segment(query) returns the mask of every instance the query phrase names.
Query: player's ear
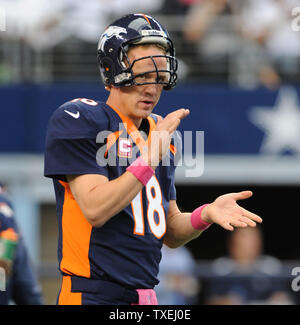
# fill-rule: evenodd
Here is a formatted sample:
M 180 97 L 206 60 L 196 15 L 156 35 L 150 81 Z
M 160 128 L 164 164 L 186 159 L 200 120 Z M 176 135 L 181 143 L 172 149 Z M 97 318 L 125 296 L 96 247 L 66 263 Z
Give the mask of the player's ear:
M 105 86 L 105 90 L 109 91 L 110 93 L 111 89 L 111 86 L 110 85 L 108 86 L 109 85 Z

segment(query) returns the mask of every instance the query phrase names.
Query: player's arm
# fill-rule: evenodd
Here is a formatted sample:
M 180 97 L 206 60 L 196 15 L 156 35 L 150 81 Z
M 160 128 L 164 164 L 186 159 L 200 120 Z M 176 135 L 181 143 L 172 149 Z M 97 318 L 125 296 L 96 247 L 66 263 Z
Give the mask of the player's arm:
M 169 203 L 169 207 L 167 221 L 167 229 L 166 234 L 164 238 L 164 244 L 171 248 L 175 248 L 183 245 L 192 240 L 196 238 L 200 235 L 202 231 L 197 230 L 192 227 L 191 221 L 191 213 L 182 213 L 179 209 L 175 200 L 171 200 Z
M 102 175 L 87 174 L 83 175 L 67 176 L 68 182 L 73 195 L 80 207 L 87 220 L 92 226 L 99 227 L 105 224 L 108 220 L 126 207 L 142 189 L 144 185 L 130 172 L 126 171 L 124 174 L 114 180 L 109 181 L 108 178 Z M 176 129 L 181 121 L 189 112 L 183 109 L 180 109 L 171 113 L 164 119 L 161 118 L 158 124 L 154 135 L 151 139 L 151 144 L 156 143 L 156 150 L 148 150 L 148 153 L 142 155 L 143 159 L 155 170 L 159 162 L 166 153 L 170 144 L 171 135 Z
M 143 187 L 143 185 L 134 175 L 129 172 L 126 172 L 115 180 L 110 181 L 104 176 L 91 174 L 75 176 L 67 176 L 70 188 L 74 197 L 81 209 L 84 215 L 90 224 L 95 227 L 100 227 L 106 223 L 110 218 L 118 213 L 128 205 L 140 191 Z
M 243 191 L 238 193 L 231 193 L 220 196 L 213 202 L 204 207 L 201 213 L 201 219 L 208 223 L 216 223 L 225 229 L 230 231 L 234 230 L 234 227 L 256 227 L 256 222 L 261 223 L 262 219 L 257 215 L 243 208 L 236 203 L 236 201 L 246 199 L 252 196 L 252 191 Z M 181 213 L 177 206 L 176 201 L 172 200 L 169 205 L 167 224 L 167 232 L 164 241 L 167 246 L 174 248 L 181 246 L 200 235 L 203 232 L 194 228 L 191 222 L 191 213 Z

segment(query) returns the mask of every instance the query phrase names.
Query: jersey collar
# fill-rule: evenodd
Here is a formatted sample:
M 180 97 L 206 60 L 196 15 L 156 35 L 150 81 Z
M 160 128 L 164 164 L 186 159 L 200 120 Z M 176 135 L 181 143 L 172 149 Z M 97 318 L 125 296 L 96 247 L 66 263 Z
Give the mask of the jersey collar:
M 132 120 L 115 108 L 111 106 L 107 105 L 109 107 L 113 110 L 114 110 L 121 120 L 125 128 L 127 133 L 138 147 L 142 155 L 145 151 L 147 151 L 149 144 L 150 146 L 151 138 L 151 132 L 155 129 L 156 125 L 156 123 L 154 119 L 150 116 L 143 120 L 142 124 L 141 123 L 142 128 L 140 128 L 141 131 L 145 130 L 145 126 L 142 125 L 144 121 L 145 120 L 149 121 L 148 122 L 149 130 L 148 136 L 146 140 L 144 139 L 139 130 L 132 121 Z

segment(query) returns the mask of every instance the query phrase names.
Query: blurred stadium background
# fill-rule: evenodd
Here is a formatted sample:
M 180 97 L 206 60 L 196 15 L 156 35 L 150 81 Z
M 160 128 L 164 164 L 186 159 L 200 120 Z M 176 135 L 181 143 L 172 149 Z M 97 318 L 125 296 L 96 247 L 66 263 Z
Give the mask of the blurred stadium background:
M 241 204 L 264 218 L 263 233 L 264 254 L 275 257 L 283 264 L 276 276 L 283 279 L 292 298 L 288 303 L 299 304 L 299 292 L 291 290 L 293 268 L 300 266 L 300 242 L 299 238 L 300 220 L 299 203 L 300 185 L 300 33 L 297 18 L 300 13 L 300 1 L 280 0 L 125 0 L 87 0 L 83 1 L 67 0 L 56 1 L 44 0 L 0 0 L 0 121 L 0 180 L 8 185 L 18 221 L 42 288 L 46 304 L 54 304 L 60 283 L 57 268 L 57 223 L 54 194 L 51 181 L 43 177 L 43 157 L 45 134 L 48 120 L 54 110 L 65 101 L 79 97 L 105 100 L 106 94 L 101 83 L 96 62 L 96 43 L 104 27 L 116 17 L 131 12 L 143 12 L 153 15 L 167 27 L 175 44 L 180 65 L 178 86 L 174 91 L 164 93 L 156 111 L 165 116 L 170 109 L 185 107 L 191 109 L 191 115 L 180 125 L 180 131 L 205 131 L 205 166 L 201 177 L 184 177 L 184 167 L 178 167 L 176 179 L 179 205 L 186 210 L 192 210 L 201 203 L 209 202 L 224 193 L 246 189 L 254 190 L 254 197 Z M 227 233 L 218 227 L 213 227 L 199 239 L 187 245 L 196 265 L 192 272 L 198 284 L 193 303 L 199 304 L 206 303 L 206 283 L 213 278 L 212 261 L 227 254 Z M 179 254 L 173 272 L 180 263 Z

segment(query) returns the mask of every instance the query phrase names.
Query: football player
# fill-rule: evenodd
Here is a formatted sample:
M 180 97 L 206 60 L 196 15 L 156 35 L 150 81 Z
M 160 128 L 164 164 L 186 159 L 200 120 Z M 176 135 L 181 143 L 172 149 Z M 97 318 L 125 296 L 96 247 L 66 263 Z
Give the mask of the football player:
M 7 189 L 4 184 L 0 184 L 0 281 L 4 281 L 4 288 L 2 288 L 3 283 L 0 283 L 0 305 L 8 305 L 12 303 L 19 305 L 43 305 L 43 297 L 34 271 L 30 261 L 29 255 L 25 246 L 24 241 L 15 219 L 15 214 L 10 200 L 7 194 Z
M 92 99 L 78 98 L 64 104 L 55 111 L 49 123 L 46 143 L 45 162 L 45 176 L 53 178 L 59 219 L 59 240 L 58 251 L 59 267 L 63 276 L 61 289 L 58 298 L 57 304 L 158 304 L 153 288 L 158 282 L 157 276 L 163 243 L 174 248 L 180 246 L 197 237 L 212 223 L 216 223 L 229 230 L 238 227 L 254 226 L 261 221 L 260 217 L 238 206 L 235 201 L 251 197 L 252 193 L 248 191 L 221 196 L 212 203 L 203 205 L 191 213 L 181 213 L 176 204 L 176 191 L 174 183 L 176 145 L 173 134 L 182 120 L 189 114 L 189 109 L 181 108 L 163 117 L 152 114 L 163 90 L 170 90 L 176 85 L 177 73 L 177 63 L 174 47 L 166 29 L 155 18 L 142 14 L 129 14 L 115 21 L 103 32 L 98 44 L 98 61 L 103 82 L 109 95 L 105 103 Z M 168 156 L 169 164 L 161 163 Z

